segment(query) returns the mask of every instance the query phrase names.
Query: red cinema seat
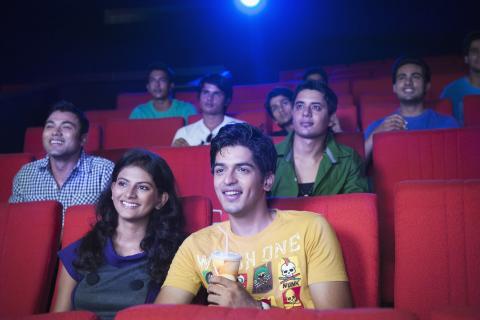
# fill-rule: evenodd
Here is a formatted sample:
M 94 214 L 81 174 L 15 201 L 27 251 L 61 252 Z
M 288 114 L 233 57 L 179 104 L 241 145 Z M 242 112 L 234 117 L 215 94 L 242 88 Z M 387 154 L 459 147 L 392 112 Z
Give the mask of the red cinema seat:
M 358 79 L 352 81 L 352 93 L 355 99 L 359 99 L 360 96 L 366 94 L 377 94 L 386 95 L 391 94 L 392 90 L 392 81 L 390 76 L 382 76 L 384 77 L 379 77 L 371 79 Z
M 79 205 L 69 207 L 66 212 L 62 240 L 62 249 L 84 236 L 95 222 L 95 205 Z M 198 196 L 181 197 L 183 211 L 186 223 L 185 228 L 186 233 L 191 233 L 211 225 L 212 221 L 212 206 L 210 200 L 204 197 Z M 55 304 L 58 288 L 55 286 L 54 294 L 51 306 Z M 60 276 L 61 270 L 60 268 L 57 277 L 57 283 Z
M 346 79 L 337 80 L 333 79 L 331 79 L 328 84 L 329 87 L 334 91 L 337 96 L 344 95 L 350 95 L 351 93 L 351 85 L 350 80 Z
M 374 187 L 378 197 L 379 220 L 382 260 L 382 296 L 385 301 L 393 302 L 394 251 L 394 188 L 397 183 L 403 180 L 450 179 L 463 179 L 480 178 L 480 148 L 477 147 L 480 140 L 480 128 L 463 128 L 426 131 L 401 131 L 375 134 L 373 138 L 373 160 L 372 167 Z
M 229 106 L 228 105 L 227 113 L 231 113 L 234 114 L 243 112 L 256 111 L 263 111 L 264 109 L 264 105 L 266 97 L 266 94 L 263 99 L 245 100 L 238 100 L 234 98 Z
M 215 319 L 238 320 L 249 320 L 253 319 L 258 320 L 283 319 L 288 320 L 416 320 L 415 316 L 408 312 L 391 309 L 382 309 L 378 308 L 362 309 L 316 310 L 302 309 L 288 310 L 277 308 L 273 308 L 269 310 L 264 310 L 240 308 L 235 308 L 213 307 L 198 305 L 141 305 L 122 310 L 116 315 L 115 320 L 128 320 L 132 319 L 141 320 L 194 320 Z
M 30 127 L 26 129 L 24 139 L 24 143 L 23 152 L 28 153 L 32 153 L 35 157 L 35 158 L 39 159 L 45 156 L 45 151 L 43 145 L 42 137 L 43 131 L 43 127 Z M 88 152 L 99 150 L 101 147 L 101 130 L 98 125 L 92 124 L 89 129 L 85 150 Z
M 33 154 L 27 153 L 18 153 L 16 154 L 0 154 L 0 168 L 2 168 L 0 171 L 0 180 L 2 184 L 0 188 L 0 202 L 7 202 L 12 192 L 13 181 L 15 176 L 22 166 L 34 160 Z
M 176 92 L 175 95 L 175 99 L 182 100 L 180 101 L 188 102 L 194 105 L 197 105 L 198 103 L 198 91 L 194 90 L 195 91 L 184 91 Z
M 194 147 L 167 147 L 149 148 L 149 150 L 159 155 L 166 160 L 173 172 L 177 184 L 179 195 L 184 196 L 201 195 L 210 199 L 212 203 L 214 216 L 213 217 L 214 222 L 219 221 L 223 211 L 219 201 L 215 193 L 210 165 L 210 146 L 196 146 Z
M 107 121 L 111 119 L 128 119 L 131 112 L 130 110 L 126 109 L 116 109 L 114 110 L 96 110 L 86 111 L 85 114 L 88 119 L 89 119 L 90 123 L 95 123 L 99 125 L 103 128 L 104 128 Z
M 244 121 L 253 126 L 258 128 L 263 131 L 262 132 L 266 133 L 270 133 L 271 131 L 272 125 L 272 121 L 270 117 L 265 110 L 264 111 L 263 109 L 259 111 L 243 112 L 236 114 L 234 117 L 240 120 Z
M 480 95 L 469 95 L 464 97 L 463 101 L 464 111 L 464 126 L 467 127 L 476 126 L 480 126 Z
M 448 307 L 444 308 L 438 309 L 432 311 L 430 320 L 476 320 L 480 319 L 480 307 Z
M 358 127 L 358 123 L 357 110 L 356 106 L 352 104 L 353 105 L 344 105 L 338 108 L 337 109 L 336 113 L 341 127 L 344 132 L 356 132 Z
M 431 78 L 431 86 L 429 91 L 428 92 L 427 97 L 431 99 L 435 99 L 439 97 L 442 91 L 445 87 L 445 86 L 454 81 L 460 78 L 465 76 L 465 72 L 461 71 L 459 72 L 453 72 L 437 74 L 433 74 Z
M 379 259 L 376 196 L 372 194 L 344 194 L 346 195 L 322 196 L 295 198 L 272 198 L 268 206 L 274 208 L 317 212 L 324 215 L 336 232 L 342 248 L 355 307 L 374 307 L 379 305 Z
M 480 268 L 480 200 L 480 180 L 417 180 L 399 182 L 395 192 L 395 307 L 413 312 L 422 320 L 428 320 L 432 311 L 439 308 L 452 307 L 480 307 Z
M 119 119 L 108 121 L 104 129 L 104 149 L 133 148 L 137 147 L 166 146 L 170 146 L 176 131 L 184 125 L 184 117 L 171 117 L 169 118 L 132 120 L 127 119 L 123 120 Z
M 43 201 L 12 204 L 0 203 L 0 272 L 2 276 L 0 280 L 0 318 L 28 315 L 36 313 L 46 312 L 48 307 L 48 298 L 52 283 L 56 260 L 56 252 L 60 238 L 62 209 L 59 203 L 52 201 Z
M 147 92 L 143 92 L 141 93 L 122 93 L 118 95 L 117 94 L 116 108 L 119 109 L 126 109 L 130 111 L 132 111 L 135 107 L 139 105 L 147 102 L 151 99 L 151 95 Z
M 87 311 L 68 311 L 70 312 L 48 313 L 41 314 L 19 317 L 14 320 L 95 320 L 99 319 L 95 313 Z

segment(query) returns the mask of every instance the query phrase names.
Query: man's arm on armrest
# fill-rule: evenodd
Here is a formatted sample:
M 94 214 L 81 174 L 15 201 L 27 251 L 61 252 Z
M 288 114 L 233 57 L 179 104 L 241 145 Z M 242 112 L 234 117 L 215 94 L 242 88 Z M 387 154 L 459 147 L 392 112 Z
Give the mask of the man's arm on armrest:
M 189 304 L 193 300 L 194 296 L 191 292 L 181 289 L 169 286 L 166 286 L 161 288 L 160 292 L 155 300 L 154 304 Z
M 353 307 L 352 299 L 350 292 L 349 283 L 346 281 L 329 281 L 323 282 L 315 283 L 309 286 L 310 292 L 316 309 L 330 309 L 345 308 L 349 308 Z

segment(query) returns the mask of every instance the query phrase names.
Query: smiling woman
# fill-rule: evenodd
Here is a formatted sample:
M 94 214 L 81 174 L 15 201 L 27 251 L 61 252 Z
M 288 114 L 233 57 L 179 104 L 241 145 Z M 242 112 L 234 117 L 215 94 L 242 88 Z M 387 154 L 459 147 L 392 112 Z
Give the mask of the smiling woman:
M 123 158 L 116 163 L 112 176 L 112 184 L 102 194 L 96 208 L 97 222 L 84 237 L 63 250 L 59 254 L 63 266 L 60 278 L 58 298 L 53 311 L 86 310 L 95 312 L 103 319 L 112 319 L 119 310 L 133 305 L 153 302 L 164 280 L 173 256 L 184 237 L 183 232 L 184 221 L 179 200 L 175 191 L 173 174 L 165 161 L 157 155 L 144 150 L 133 150 L 126 153 Z

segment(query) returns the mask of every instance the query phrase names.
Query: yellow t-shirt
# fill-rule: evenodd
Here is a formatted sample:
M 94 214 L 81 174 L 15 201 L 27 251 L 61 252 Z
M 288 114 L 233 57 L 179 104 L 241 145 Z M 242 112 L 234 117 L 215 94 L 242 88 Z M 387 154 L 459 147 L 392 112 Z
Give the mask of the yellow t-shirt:
M 211 253 L 216 250 L 224 250 L 225 244 L 225 235 L 221 229 L 227 232 L 229 240 L 229 250 L 241 254 L 242 258 L 238 279 L 252 296 L 273 306 L 289 309 L 299 307 L 314 308 L 308 285 L 326 281 L 348 281 L 344 265 L 341 249 L 334 231 L 322 215 L 308 212 L 278 210 L 273 222 L 260 232 L 252 236 L 242 237 L 232 233 L 229 221 L 213 225 L 194 233 L 187 238 L 179 249 L 174 258 L 163 286 L 169 286 L 185 290 L 195 295 L 199 289 L 201 284 L 208 286 L 207 280 L 212 273 L 213 268 L 210 257 Z

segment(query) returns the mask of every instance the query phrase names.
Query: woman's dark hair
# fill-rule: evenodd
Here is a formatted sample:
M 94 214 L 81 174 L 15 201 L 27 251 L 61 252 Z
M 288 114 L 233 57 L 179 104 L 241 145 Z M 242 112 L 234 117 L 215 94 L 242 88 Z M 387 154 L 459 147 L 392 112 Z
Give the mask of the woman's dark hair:
M 147 255 L 147 272 L 156 283 L 163 283 L 172 260 L 179 246 L 184 238 L 183 228 L 184 222 L 180 201 L 176 193 L 174 177 L 166 161 L 157 155 L 145 150 L 134 149 L 127 152 L 116 164 L 112 174 L 112 184 L 116 181 L 121 170 L 129 165 L 141 168 L 151 175 L 159 194 L 166 192 L 168 196 L 168 200 L 160 210 L 154 208 L 150 214 L 145 236 L 139 246 Z M 102 193 L 96 206 L 96 222 L 92 228 L 84 237 L 78 249 L 78 257 L 74 264 L 77 269 L 92 272 L 99 268 L 104 262 L 104 247 L 107 239 L 114 236 L 118 223 L 118 214 L 113 204 L 111 187 L 107 187 Z

